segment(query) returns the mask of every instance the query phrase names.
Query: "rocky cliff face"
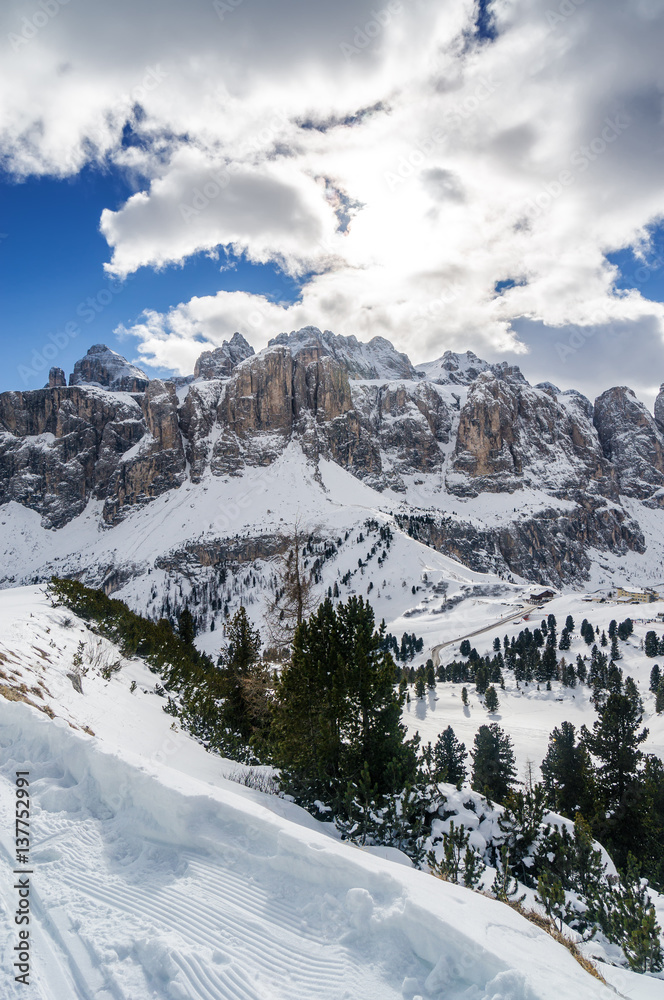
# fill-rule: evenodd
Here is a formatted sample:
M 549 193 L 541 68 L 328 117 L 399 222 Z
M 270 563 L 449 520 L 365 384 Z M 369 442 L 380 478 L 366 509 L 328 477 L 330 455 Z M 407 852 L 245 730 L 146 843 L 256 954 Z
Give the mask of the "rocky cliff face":
M 76 362 L 73 373 L 70 377 L 69 385 L 96 385 L 114 391 L 141 392 L 145 390 L 149 381 L 147 375 L 140 369 L 131 364 L 124 358 L 102 344 L 91 346 L 84 358 Z
M 594 410 L 594 422 L 604 455 L 614 468 L 620 484 L 620 492 L 626 495 L 646 499 L 664 485 L 664 438 L 655 421 L 644 405 L 637 400 L 632 390 L 626 387 L 615 387 L 605 392 L 596 399 Z
M 240 476 L 246 467 L 270 465 L 294 441 L 314 466 L 323 458 L 332 460 L 372 487 L 409 498 L 409 490 L 423 483 L 443 511 L 447 496 L 468 502 L 482 494 L 514 493 L 514 519 L 509 523 L 483 528 L 458 520 L 433 519 L 427 540 L 478 569 L 498 565 L 542 582 L 559 582 L 588 572 L 588 548 L 642 552 L 644 538 L 620 498 L 656 508 L 664 495 L 664 387 L 652 416 L 628 388 L 613 388 L 600 396 L 594 406 L 577 391 L 562 393 L 548 382 L 532 388 L 516 367 L 488 364 L 472 354 L 451 354 L 415 370 L 408 359 L 379 337 L 366 344 L 312 328 L 278 336 L 258 355 L 240 335 L 198 358 L 194 375 L 172 381 L 153 380 L 103 345 L 96 345 L 76 365 L 68 387 L 61 369 L 52 369 L 47 389 L 0 394 L 0 504 L 13 500 L 40 513 L 45 525 L 57 529 L 81 513 L 91 499 L 100 501 L 104 524 L 116 524 L 132 509 L 187 482 L 198 483 L 209 477 Z M 527 490 L 545 499 L 538 513 L 519 518 L 519 496 Z
M 242 361 L 254 354 L 254 350 L 240 333 L 235 333 L 230 342 L 224 341 L 222 346 L 212 351 L 203 352 L 196 361 L 194 372 L 194 378 L 207 380 L 221 378 L 229 376 L 234 368 Z
M 660 431 L 664 434 L 664 383 L 662 385 L 654 406 L 654 414 L 655 420 Z
M 615 493 L 614 470 L 606 459 L 592 419 L 592 407 L 581 394 L 558 395 L 554 386 L 532 388 L 517 369 L 506 368 L 481 372 L 471 384 L 466 403 L 462 408 L 453 459 L 447 479 L 448 490 L 461 496 L 475 496 L 482 492 L 513 492 L 526 486 L 542 489 L 554 496 L 566 496 L 572 489 L 611 495 Z

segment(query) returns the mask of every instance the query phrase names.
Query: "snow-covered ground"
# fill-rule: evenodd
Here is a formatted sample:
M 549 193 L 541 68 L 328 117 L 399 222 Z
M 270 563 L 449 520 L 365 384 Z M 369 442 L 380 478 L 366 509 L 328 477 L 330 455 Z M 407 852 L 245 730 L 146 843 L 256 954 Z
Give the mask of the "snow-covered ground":
M 39 587 L 0 593 L 0 666 L 4 695 L 25 684 L 24 696 L 42 709 L 0 697 L 0 912 L 2 916 L 3 998 L 33 997 L 48 1000 L 276 1000 L 280 998 L 384 1000 L 556 1000 L 569 997 L 609 999 L 617 994 L 588 975 L 560 945 L 507 906 L 414 870 L 393 852 L 362 850 L 341 842 L 324 826 L 290 803 L 240 785 L 223 777 L 238 766 L 208 754 L 175 726 L 154 689 L 155 676 L 138 660 L 122 661 L 113 645 L 92 635 L 78 619 L 61 608 L 51 608 Z M 32 811 L 31 896 L 32 984 L 28 990 L 8 976 L 16 937 L 12 816 L 15 771 L 29 769 Z M 646 1000 L 664 997 L 663 982 L 611 969 L 618 995 Z M 67 675 L 81 641 L 89 668 L 78 694 Z M 120 660 L 121 666 L 106 681 L 101 671 Z
M 481 628 L 486 630 L 470 640 L 481 655 L 492 654 L 493 639 L 516 636 L 527 626 L 532 631 L 552 612 L 556 617 L 559 635 L 570 613 L 576 624 L 570 650 L 557 653 L 573 663 L 578 654 L 589 656 L 590 648 L 578 633 L 584 617 L 595 627 L 608 631 L 609 621 L 632 617 L 635 631 L 628 641 L 619 643 L 622 657 L 618 663 L 625 677 L 632 676 L 638 686 L 644 705 L 644 724 L 650 731 L 643 749 L 664 759 L 664 716 L 655 713 L 655 696 L 649 690 L 650 671 L 658 658 L 647 658 L 642 648 L 646 632 L 653 629 L 660 636 L 664 635 L 664 620 L 657 616 L 664 611 L 664 602 L 636 605 L 608 601 L 604 603 L 588 600 L 580 595 L 565 595 L 551 601 L 538 610 L 509 621 L 500 621 L 512 612 L 504 599 L 467 599 L 432 624 L 430 616 L 425 619 L 399 619 L 389 625 L 390 630 L 399 637 L 405 630 L 426 636 L 425 649 L 412 663 L 417 664 L 429 655 L 433 644 L 452 642 L 439 653 L 442 664 L 461 657 L 458 639 Z M 413 698 L 404 710 L 410 731 L 419 731 L 424 742 L 433 741 L 450 724 L 469 750 L 477 730 L 483 723 L 498 722 L 513 738 L 519 777 L 524 779 L 529 761 L 533 766 L 533 776 L 538 777 L 540 763 L 546 752 L 549 734 L 564 721 L 572 722 L 578 728 L 585 723 L 590 729 L 597 716 L 590 699 L 591 690 L 584 684 L 569 689 L 553 681 L 552 691 L 538 690 L 536 683 L 516 685 L 513 674 L 505 670 L 505 691 L 498 689 L 499 709 L 490 716 L 472 684 L 467 684 L 470 705 L 464 709 L 461 698 L 462 684 L 440 683 L 422 699 Z

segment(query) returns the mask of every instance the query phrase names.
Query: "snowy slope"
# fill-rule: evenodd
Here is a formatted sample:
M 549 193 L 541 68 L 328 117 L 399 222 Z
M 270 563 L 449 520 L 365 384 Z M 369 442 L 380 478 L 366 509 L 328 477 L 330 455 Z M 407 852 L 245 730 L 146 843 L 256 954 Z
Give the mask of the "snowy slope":
M 290 998 L 468 1000 L 557 1000 L 561 997 L 604 998 L 613 994 L 582 970 L 565 949 L 505 905 L 340 842 L 298 807 L 223 779 L 230 764 L 207 754 L 184 734 L 174 731 L 157 695 L 142 692 L 155 677 L 138 661 L 125 661 L 108 682 L 91 666 L 77 694 L 66 675 L 78 642 L 96 642 L 78 619 L 48 605 L 39 587 L 0 594 L 3 685 L 15 688 L 22 681 L 35 705 L 48 703 L 55 718 L 26 704 L 1 699 L 0 890 L 3 968 L 7 969 L 14 941 L 10 815 L 15 770 L 30 769 L 32 804 L 32 907 L 33 981 L 29 996 L 46 1000 L 194 1000 Z M 2 997 L 24 997 L 26 990 L 4 979 Z M 102 667 L 120 654 L 106 643 L 96 661 Z M 96 737 L 82 731 L 94 721 Z

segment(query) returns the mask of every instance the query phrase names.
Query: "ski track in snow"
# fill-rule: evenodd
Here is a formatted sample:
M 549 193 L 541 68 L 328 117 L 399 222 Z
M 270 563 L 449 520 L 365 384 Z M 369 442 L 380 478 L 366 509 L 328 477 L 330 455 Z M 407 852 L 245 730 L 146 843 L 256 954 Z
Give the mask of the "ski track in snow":
M 0 867 L 3 965 L 7 967 L 16 932 L 11 928 L 13 859 L 7 838 L 15 769 L 29 766 L 32 809 L 32 983 L 29 996 L 43 1000 L 394 1000 L 554 1000 L 582 991 L 587 1000 L 608 996 L 550 937 L 501 904 L 353 847 L 269 811 L 246 788 L 231 792 L 164 769 L 159 778 L 104 750 L 100 741 L 73 732 L 62 720 L 51 721 L 27 706 L 0 701 L 3 752 L 0 773 L 0 822 L 3 833 Z M 26 996 L 24 987 L 10 983 L 6 1000 Z

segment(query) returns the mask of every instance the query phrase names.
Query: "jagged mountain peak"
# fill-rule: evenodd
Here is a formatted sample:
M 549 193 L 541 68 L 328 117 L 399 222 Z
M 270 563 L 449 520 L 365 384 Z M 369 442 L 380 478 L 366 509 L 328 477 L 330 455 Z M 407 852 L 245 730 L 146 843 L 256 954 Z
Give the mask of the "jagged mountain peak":
M 330 356 L 346 369 L 351 378 L 368 380 L 404 378 L 413 380 L 417 377 L 414 369 L 407 355 L 396 350 L 390 341 L 382 337 L 374 337 L 368 342 L 359 341 L 354 335 L 346 336 L 335 334 L 327 330 L 322 332 L 318 327 L 308 326 L 299 330 L 281 334 L 269 341 L 268 347 L 283 346 L 288 348 L 294 355 L 304 350 L 316 352 L 318 357 Z
M 221 346 L 209 351 L 204 351 L 197 360 L 194 369 L 194 377 L 209 380 L 222 377 L 227 377 L 240 362 L 255 354 L 254 349 L 239 332 L 235 332 L 230 341 L 223 341 Z
M 470 350 L 464 353 L 458 353 L 447 350 L 441 357 L 435 360 L 417 365 L 417 373 L 431 381 L 441 384 L 469 385 L 480 373 L 490 370 L 491 365 L 478 357 L 475 353 Z
M 69 379 L 69 386 L 86 385 L 94 385 L 114 391 L 142 392 L 146 389 L 149 379 L 145 372 L 128 361 L 124 357 L 103 344 L 96 344 L 89 348 L 86 355 L 75 363 L 74 370 Z

